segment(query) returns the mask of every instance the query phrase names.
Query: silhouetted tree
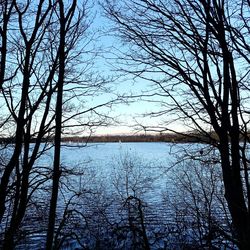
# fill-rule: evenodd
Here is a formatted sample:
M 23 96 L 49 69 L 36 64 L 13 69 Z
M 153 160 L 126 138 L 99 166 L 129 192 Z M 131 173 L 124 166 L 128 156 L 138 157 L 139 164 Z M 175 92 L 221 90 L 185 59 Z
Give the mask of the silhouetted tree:
M 87 1 L 67 1 L 47 0 L 31 1 L 3 0 L 0 5 L 0 39 L 1 46 L 0 61 L 0 88 L 1 122 L 0 126 L 1 132 L 1 137 L 7 137 L 5 145 L 1 145 L 1 150 L 6 147 L 7 151 L 0 174 L 0 207 L 1 243 L 5 249 L 13 249 L 22 224 L 36 201 L 40 202 L 37 193 L 41 190 L 41 203 L 45 202 L 42 197 L 47 195 L 51 183 L 53 183 L 50 216 L 50 232 L 53 239 L 54 222 L 56 216 L 57 190 L 61 172 L 60 163 L 61 134 L 71 132 L 77 133 L 87 130 L 91 133 L 92 128 L 107 124 L 109 117 L 103 111 L 104 107 L 110 106 L 113 101 L 102 102 L 98 104 L 88 103 L 88 100 L 106 91 L 105 85 L 108 81 L 91 68 L 98 53 L 94 47 L 95 35 L 87 32 L 92 20 L 90 12 L 92 5 Z M 54 170 L 47 159 L 47 164 L 40 164 L 39 159 L 54 146 L 55 151 L 54 158 Z M 65 12 L 60 11 L 60 5 L 62 10 L 65 5 Z M 50 242 L 48 248 L 51 248 Z
M 58 50 L 59 54 L 59 67 L 57 89 L 56 107 L 55 130 L 55 139 L 54 152 L 53 173 L 52 196 L 51 196 L 49 217 L 49 221 L 47 235 L 46 250 L 52 249 L 53 243 L 55 222 L 56 218 L 56 210 L 58 194 L 59 185 L 59 181 L 61 173 L 60 164 L 61 141 L 62 127 L 62 114 L 63 94 L 63 90 L 65 74 L 66 58 L 67 58 L 66 51 L 66 36 L 67 32 L 72 26 L 71 22 L 72 22 L 74 15 L 77 1 L 73 0 L 72 3 L 65 12 L 65 8 L 63 0 L 58 0 L 58 6 L 59 10 L 58 11 L 60 30 L 59 46 Z
M 249 113 L 249 69 L 249 16 L 250 2 L 243 0 L 236 1 L 212 0 L 201 0 L 197 1 L 185 0 L 158 1 L 154 0 L 135 0 L 133 1 L 106 1 L 105 9 L 107 14 L 115 24 L 114 32 L 119 36 L 128 48 L 120 57 L 122 65 L 121 69 L 147 81 L 152 82 L 156 85 L 151 92 L 143 94 L 144 98 L 154 96 L 154 101 L 161 103 L 162 110 L 153 112 L 154 116 L 167 114 L 169 119 L 181 121 L 190 129 L 194 129 L 200 133 L 207 143 L 215 146 L 220 152 L 220 162 L 225 190 L 225 196 L 232 220 L 239 249 L 250 249 L 250 210 L 249 161 L 248 155 L 249 139 L 248 135 Z M 167 130 L 172 128 L 166 127 L 158 130 Z

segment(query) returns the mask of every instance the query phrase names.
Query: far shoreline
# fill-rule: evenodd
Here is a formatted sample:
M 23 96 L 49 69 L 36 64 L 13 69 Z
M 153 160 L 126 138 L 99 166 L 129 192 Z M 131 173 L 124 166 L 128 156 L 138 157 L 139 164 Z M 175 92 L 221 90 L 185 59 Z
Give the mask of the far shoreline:
M 103 135 L 81 136 L 70 136 L 72 135 L 62 137 L 61 142 L 64 143 L 105 143 L 109 142 L 110 143 L 141 142 L 154 142 L 177 143 L 201 143 L 212 144 L 218 141 L 217 135 L 214 133 L 203 135 L 199 133 L 190 132 L 188 133 L 170 133 L 148 134 L 133 134 L 123 135 L 125 134 L 119 135 Z M 15 144 L 15 138 L 13 137 L 0 137 L 0 144 Z M 42 142 L 54 143 L 54 137 L 52 136 L 48 137 L 42 139 Z M 36 143 L 37 138 L 31 138 L 30 143 Z

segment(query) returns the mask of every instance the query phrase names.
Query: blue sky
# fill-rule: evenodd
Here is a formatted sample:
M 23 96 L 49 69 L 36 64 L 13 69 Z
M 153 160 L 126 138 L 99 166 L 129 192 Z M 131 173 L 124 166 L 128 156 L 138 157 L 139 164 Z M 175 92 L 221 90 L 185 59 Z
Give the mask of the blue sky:
M 136 133 L 138 126 L 135 124 L 140 124 L 144 126 L 151 126 L 155 127 L 167 124 L 167 120 L 164 121 L 164 117 L 157 117 L 153 118 L 148 116 L 144 116 L 144 114 L 154 111 L 158 111 L 162 108 L 159 103 L 153 102 L 141 101 L 137 99 L 132 99 L 131 102 L 124 104 L 118 104 L 113 106 L 110 115 L 116 119 L 116 124 L 106 127 L 101 127 L 96 129 L 96 134 L 123 134 Z M 96 5 L 95 4 L 94 11 L 96 11 L 96 16 L 90 30 L 95 31 L 97 33 L 101 32 L 101 34 L 96 45 L 102 48 L 102 52 L 95 65 L 96 69 L 104 75 L 115 77 L 121 73 L 116 70 L 116 50 L 125 50 L 127 49 L 118 38 L 111 35 L 110 30 L 112 25 L 108 19 L 104 17 L 101 8 Z M 133 80 L 132 76 L 122 77 L 110 82 L 110 86 L 114 93 L 106 93 L 93 98 L 91 101 L 93 105 L 97 105 L 115 97 L 117 95 L 138 95 L 152 88 L 152 83 L 139 79 Z M 183 130 L 181 124 L 174 124 L 169 127 L 179 130 Z M 159 96 L 153 100 L 158 100 Z

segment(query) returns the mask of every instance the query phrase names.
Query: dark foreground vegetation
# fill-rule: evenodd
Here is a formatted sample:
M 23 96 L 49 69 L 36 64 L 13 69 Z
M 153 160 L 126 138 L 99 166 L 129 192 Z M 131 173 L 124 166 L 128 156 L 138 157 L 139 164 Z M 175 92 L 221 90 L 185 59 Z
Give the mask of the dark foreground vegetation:
M 78 244 L 75 248 L 98 249 L 143 249 L 200 248 L 216 249 L 229 248 L 250 249 L 250 223 L 249 136 L 250 112 L 249 103 L 250 27 L 249 22 L 250 0 L 132 0 L 102 0 L 97 8 L 93 0 L 0 0 L 0 136 L 3 142 L 0 153 L 0 243 L 2 249 L 15 249 L 22 243 L 28 248 L 59 249 L 72 241 Z M 156 104 L 156 109 L 144 114 L 148 122 L 136 125 L 144 131 L 161 133 L 160 137 L 148 136 L 147 140 L 156 139 L 183 142 L 206 142 L 192 145 L 202 147 L 193 151 L 184 147 L 177 156 L 175 164 L 181 171 L 174 177 L 176 190 L 169 194 L 166 189 L 166 205 L 160 215 L 172 206 L 172 215 L 166 218 L 175 218 L 175 223 L 158 221 L 150 232 L 150 224 L 153 220 L 147 212 L 147 198 L 137 192 L 150 178 L 141 179 L 142 172 L 132 172 L 135 159 L 131 162 L 128 155 L 121 165 L 125 167 L 108 186 L 115 185 L 116 192 L 105 195 L 100 195 L 104 188 L 94 184 L 89 188 L 90 179 L 98 180 L 97 175 L 87 174 L 85 167 L 63 163 L 61 155 L 65 135 L 91 134 L 98 126 L 106 127 L 115 121 L 112 112 L 116 104 L 142 101 Z M 130 81 L 143 87 L 139 94 L 137 87 L 124 93 L 112 93 L 117 83 Z M 107 35 L 115 39 L 112 47 L 104 53 L 102 43 L 96 41 L 102 37 L 107 41 Z M 115 69 L 114 76 L 108 76 L 100 66 L 104 64 L 104 57 Z M 194 136 L 190 134 L 183 137 L 175 129 L 176 122 L 188 131 L 196 131 Z M 94 20 L 96 10 L 101 10 L 103 20 L 99 30 Z M 32 245 L 35 236 L 42 246 Z M 154 118 L 163 120 L 153 125 Z M 173 199 L 181 194 L 182 199 Z M 28 226 L 34 224 L 35 231 Z M 172 165 L 163 167 L 171 170 Z M 141 161 L 139 169 L 145 166 Z M 51 158 L 49 165 L 46 156 Z

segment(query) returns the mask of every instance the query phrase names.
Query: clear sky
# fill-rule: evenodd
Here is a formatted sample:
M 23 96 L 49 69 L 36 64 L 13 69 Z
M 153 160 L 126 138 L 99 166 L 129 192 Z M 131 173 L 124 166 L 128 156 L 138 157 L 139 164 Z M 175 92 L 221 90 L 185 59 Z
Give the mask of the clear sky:
M 117 95 L 124 96 L 139 95 L 152 88 L 152 84 L 141 79 L 137 79 L 135 80 L 130 76 L 115 78 L 122 72 L 116 71 L 116 58 L 117 50 L 125 50 L 127 49 L 118 38 L 111 35 L 110 29 L 112 25 L 108 19 L 103 16 L 103 12 L 100 6 L 96 5 L 93 10 L 96 11 L 96 16 L 92 25 L 91 30 L 101 35 L 98 39 L 97 45 L 101 48 L 102 52 L 95 65 L 96 69 L 102 74 L 108 76 L 113 76 L 115 80 L 112 80 L 109 84 L 113 91 L 93 98 L 91 101 L 93 106 L 106 102 L 111 99 L 115 99 Z M 142 125 L 143 126 L 159 127 L 167 124 L 168 120 L 164 120 L 164 117 L 151 117 L 145 114 L 154 111 L 158 111 L 163 109 L 158 97 L 154 97 L 152 103 L 138 98 L 132 99 L 127 99 L 125 103 L 113 105 L 109 114 L 117 120 L 114 125 L 106 127 L 101 127 L 96 130 L 96 134 L 121 134 L 136 133 L 139 127 L 143 132 Z M 179 124 L 175 123 L 174 125 L 169 126 L 170 129 L 183 130 L 183 127 Z M 141 124 L 142 126 L 137 126 Z
M 92 99 L 92 105 L 97 105 L 111 99 L 115 99 L 117 95 L 124 96 L 135 95 L 140 93 L 145 90 L 148 84 L 139 79 L 135 82 L 125 77 L 115 78 L 121 73 L 116 71 L 116 65 L 114 51 L 117 49 L 121 49 L 121 41 L 117 38 L 113 37 L 110 33 L 111 24 L 108 19 L 104 17 L 101 8 L 96 5 L 94 9 L 96 12 L 96 16 L 91 28 L 97 31 L 101 35 L 98 39 L 97 45 L 101 48 L 103 52 L 96 62 L 95 68 L 102 73 L 101 74 L 114 77 L 115 80 L 109 83 L 113 93 L 107 93 Z M 115 118 L 115 124 L 107 127 L 101 127 L 96 129 L 96 134 L 122 134 L 135 133 L 136 131 L 134 126 L 137 122 L 145 124 L 149 124 L 150 118 L 142 118 L 143 114 L 152 111 L 153 105 L 148 102 L 139 101 L 138 99 L 130 99 L 129 102 L 117 104 L 113 105 L 109 114 Z

